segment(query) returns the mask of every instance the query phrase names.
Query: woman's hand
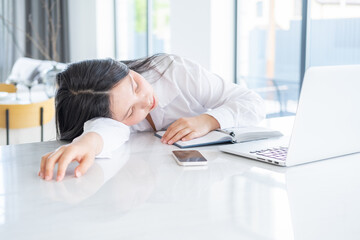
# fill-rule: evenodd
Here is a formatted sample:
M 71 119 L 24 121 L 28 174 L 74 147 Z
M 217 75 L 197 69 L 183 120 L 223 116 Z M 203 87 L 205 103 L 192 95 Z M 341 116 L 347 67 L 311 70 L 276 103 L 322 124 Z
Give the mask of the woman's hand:
M 39 174 L 38 175 L 45 180 L 49 180 L 53 179 L 53 171 L 57 163 L 58 165 L 58 169 L 56 179 L 57 181 L 61 181 L 64 178 L 66 170 L 69 164 L 73 161 L 78 161 L 79 163 L 75 170 L 75 176 L 79 177 L 85 174 L 89 168 L 93 165 L 96 154 L 100 153 L 103 146 L 103 142 L 101 136 L 94 132 L 90 132 L 76 139 L 70 144 L 62 146 L 53 152 L 48 153 L 42 157 Z
M 195 117 L 183 118 L 179 119 L 169 126 L 169 127 L 161 139 L 162 143 L 168 144 L 172 144 L 179 140 L 186 141 L 206 135 L 209 132 L 220 127 L 219 122 L 213 117 L 207 114 L 203 114 Z

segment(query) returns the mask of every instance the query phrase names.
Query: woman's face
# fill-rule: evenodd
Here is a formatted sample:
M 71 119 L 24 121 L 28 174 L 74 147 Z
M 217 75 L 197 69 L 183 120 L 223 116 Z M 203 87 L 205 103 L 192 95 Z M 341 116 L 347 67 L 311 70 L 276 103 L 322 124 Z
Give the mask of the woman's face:
M 134 125 L 145 119 L 148 114 L 158 105 L 158 99 L 153 90 L 152 86 L 139 74 L 134 71 L 130 70 L 129 74 L 110 90 L 110 109 L 112 113 L 112 118 L 125 124 L 129 126 Z

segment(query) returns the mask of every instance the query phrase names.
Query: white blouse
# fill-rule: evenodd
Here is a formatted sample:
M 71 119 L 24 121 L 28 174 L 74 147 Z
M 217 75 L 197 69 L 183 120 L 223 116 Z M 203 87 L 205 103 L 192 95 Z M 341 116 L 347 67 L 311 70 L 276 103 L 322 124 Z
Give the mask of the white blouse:
M 221 129 L 232 127 L 239 127 L 255 125 L 265 118 L 265 113 L 264 103 L 260 96 L 253 91 L 239 85 L 229 82 L 224 81 L 221 77 L 208 71 L 193 61 L 174 55 L 167 55 L 156 58 L 156 68 L 141 74 L 152 86 L 156 95 L 158 96 L 158 105 L 150 114 L 157 131 L 167 129 L 173 122 L 182 117 L 190 117 L 205 113 L 214 117 L 219 122 Z M 102 138 L 104 143 L 102 151 L 98 157 L 108 154 L 117 148 L 129 139 L 130 133 L 134 132 L 153 131 L 152 127 L 146 119 L 135 125 L 129 126 L 109 118 L 96 118 L 88 121 L 84 124 L 84 130 L 83 134 L 90 132 L 97 132 Z

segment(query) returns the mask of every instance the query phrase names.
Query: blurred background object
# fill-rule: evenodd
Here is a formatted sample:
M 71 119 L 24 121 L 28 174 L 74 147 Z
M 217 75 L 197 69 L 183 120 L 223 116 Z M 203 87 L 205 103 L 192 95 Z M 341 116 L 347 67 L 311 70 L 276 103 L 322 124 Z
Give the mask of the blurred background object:
M 54 118 L 55 113 L 54 102 L 54 98 L 52 98 L 47 100 L 40 102 L 25 104 L 0 104 L 0 127 L 6 129 L 6 144 L 9 145 L 10 141 L 10 129 L 18 129 L 34 127 L 40 127 L 40 137 L 37 141 L 44 141 L 44 125 L 49 122 Z

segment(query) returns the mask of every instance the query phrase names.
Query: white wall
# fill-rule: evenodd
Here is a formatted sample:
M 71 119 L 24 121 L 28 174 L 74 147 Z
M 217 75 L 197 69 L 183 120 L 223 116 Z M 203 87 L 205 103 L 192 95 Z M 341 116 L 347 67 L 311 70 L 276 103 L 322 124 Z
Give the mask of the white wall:
M 97 52 L 97 58 L 114 58 L 115 56 L 114 40 L 115 36 L 114 31 L 114 7 L 113 0 L 96 0 L 96 33 L 97 31 L 96 40 L 97 44 L 96 48 Z
M 196 61 L 206 68 L 229 81 L 233 81 L 234 57 L 234 36 L 233 32 L 234 26 L 234 16 L 233 1 L 211 0 L 171 0 L 170 3 L 171 13 L 170 11 L 171 40 L 170 44 L 172 53 L 187 57 Z
M 210 58 L 211 59 L 210 66 L 210 70 L 215 73 L 219 75 L 224 79 L 228 81 L 235 81 L 234 76 L 234 26 L 234 6 L 233 1 L 211 0 L 211 23 L 210 21 L 211 33 L 210 43 L 211 47 L 210 52 L 211 53 Z
M 96 17 L 96 0 L 77 0 L 68 2 L 69 18 L 70 59 L 71 62 L 95 58 L 97 57 L 97 44 Z
M 209 0 L 170 0 L 170 10 L 171 42 L 170 44 L 172 53 L 192 59 L 198 62 L 206 68 L 210 68 L 210 39 L 211 35 L 210 30 L 210 18 L 211 8 Z

